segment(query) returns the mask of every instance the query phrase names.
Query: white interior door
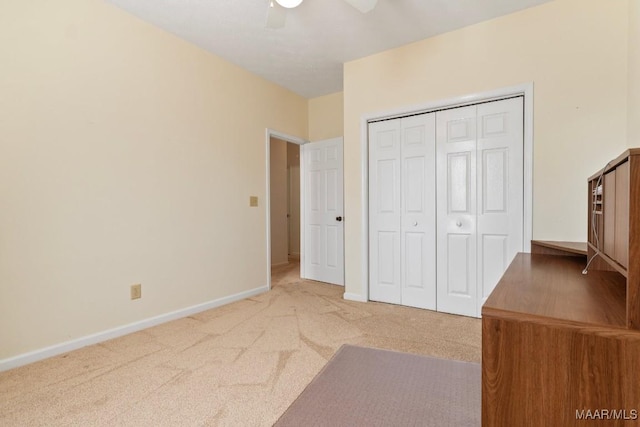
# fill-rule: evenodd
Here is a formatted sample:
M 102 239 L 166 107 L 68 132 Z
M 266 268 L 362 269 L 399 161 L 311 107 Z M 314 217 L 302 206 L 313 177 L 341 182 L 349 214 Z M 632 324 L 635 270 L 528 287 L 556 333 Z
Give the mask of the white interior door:
M 523 250 L 523 97 L 509 99 L 437 112 L 437 222 L 438 226 L 437 297 L 438 311 L 479 317 L 482 305 L 497 283 L 516 253 Z
M 344 286 L 344 232 L 343 209 L 343 138 L 335 138 L 327 140 L 309 143 L 302 146 L 304 166 L 304 216 L 305 236 L 303 257 L 305 278 Z
M 415 307 L 436 310 L 436 213 L 433 198 L 436 188 L 435 179 L 435 113 L 402 118 L 401 123 L 402 194 L 401 243 L 402 275 L 402 304 Z
M 406 118 L 382 121 L 369 124 L 369 219 L 370 299 L 378 301 L 431 309 L 436 309 L 435 230 L 435 207 L 433 201 L 435 190 L 435 114 L 431 113 Z
M 478 173 L 478 214 L 477 218 L 478 240 L 478 264 L 477 279 L 479 296 L 476 315 L 480 315 L 482 306 L 517 253 L 522 251 L 524 242 L 523 231 L 523 184 L 524 180 L 523 167 L 523 97 L 509 99 L 478 105 L 477 125 L 478 131 L 477 147 Z
M 436 112 L 437 127 L 437 200 L 437 309 L 444 312 L 476 316 L 477 301 L 476 282 L 476 121 L 477 107 L 475 105 Z
M 369 282 L 370 286 L 369 295 L 369 300 L 398 304 L 402 304 L 401 237 L 401 153 L 400 147 L 401 119 L 369 123 L 369 257 L 370 275 Z

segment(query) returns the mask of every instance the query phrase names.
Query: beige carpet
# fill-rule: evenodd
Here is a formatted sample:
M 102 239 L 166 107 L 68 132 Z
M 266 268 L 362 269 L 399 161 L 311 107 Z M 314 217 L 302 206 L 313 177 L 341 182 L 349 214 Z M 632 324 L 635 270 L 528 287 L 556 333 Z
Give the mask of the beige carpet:
M 277 422 L 275 427 L 354 427 L 358 426 L 375 427 L 415 426 L 432 427 L 472 427 L 481 425 L 481 364 L 441 359 L 399 352 L 354 346 L 344 344 Z
M 467 361 L 479 362 L 481 357 L 481 320 L 386 304 L 349 302 L 342 299 L 343 288 L 299 279 L 299 268 L 294 264 L 274 271 L 273 288 L 270 292 L 225 306 L 0 374 L 0 426 L 271 426 L 303 390 L 342 344 L 346 343 Z

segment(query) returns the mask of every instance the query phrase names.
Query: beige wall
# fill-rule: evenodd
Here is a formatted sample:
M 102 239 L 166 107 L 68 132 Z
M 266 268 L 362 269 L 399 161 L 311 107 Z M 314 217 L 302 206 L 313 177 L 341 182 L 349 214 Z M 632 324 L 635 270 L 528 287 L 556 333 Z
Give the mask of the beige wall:
M 628 122 L 627 135 L 629 147 L 640 147 L 640 0 L 629 0 L 629 29 L 628 52 L 629 57 L 628 78 Z
M 307 101 L 117 9 L 99 0 L 3 1 L 0 5 L 0 222 L 0 361 L 4 358 L 266 285 L 265 132 L 266 127 L 304 138 L 308 135 Z M 129 301 L 129 285 L 142 282 L 142 300 Z M 260 207 L 249 208 L 249 195 L 258 195 Z
M 309 141 L 316 141 L 343 136 L 343 123 L 344 117 L 343 104 L 343 92 L 339 92 L 332 94 L 311 99 L 308 101 L 309 121 Z
M 346 226 L 346 293 L 361 294 L 361 149 L 360 120 L 363 114 L 385 111 L 534 81 L 534 192 L 533 237 L 539 239 L 586 241 L 586 179 L 609 159 L 621 153 L 626 146 L 627 64 L 628 2 L 603 0 L 558 0 L 540 6 L 345 64 L 344 83 L 345 189 L 345 210 L 350 219 Z
M 286 264 L 288 261 L 288 225 L 287 216 L 288 206 L 287 155 L 287 142 L 276 138 L 271 138 L 270 151 L 270 211 L 271 233 L 271 266 Z

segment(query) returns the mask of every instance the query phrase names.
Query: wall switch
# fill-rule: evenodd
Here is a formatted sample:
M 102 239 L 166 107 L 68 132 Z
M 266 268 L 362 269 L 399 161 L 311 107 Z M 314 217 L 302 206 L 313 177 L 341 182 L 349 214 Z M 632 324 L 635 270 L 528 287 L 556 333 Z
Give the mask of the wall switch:
M 258 197 L 256 196 L 250 196 L 249 205 L 251 207 L 257 207 L 258 205 Z
M 135 284 L 131 286 L 130 290 L 130 294 L 131 300 L 140 299 L 141 297 L 141 284 Z

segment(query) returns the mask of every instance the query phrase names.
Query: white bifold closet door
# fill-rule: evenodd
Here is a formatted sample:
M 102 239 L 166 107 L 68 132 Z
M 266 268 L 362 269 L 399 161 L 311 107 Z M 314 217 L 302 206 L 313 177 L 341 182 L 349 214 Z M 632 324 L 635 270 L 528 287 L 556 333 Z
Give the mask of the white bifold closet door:
M 438 311 L 479 317 L 483 303 L 492 291 L 516 253 L 523 250 L 523 97 L 508 99 L 441 111 L 436 114 L 437 143 L 437 303 Z
M 398 119 L 369 123 L 369 220 L 370 300 L 385 302 L 435 310 L 436 306 L 435 199 L 435 112 Z

